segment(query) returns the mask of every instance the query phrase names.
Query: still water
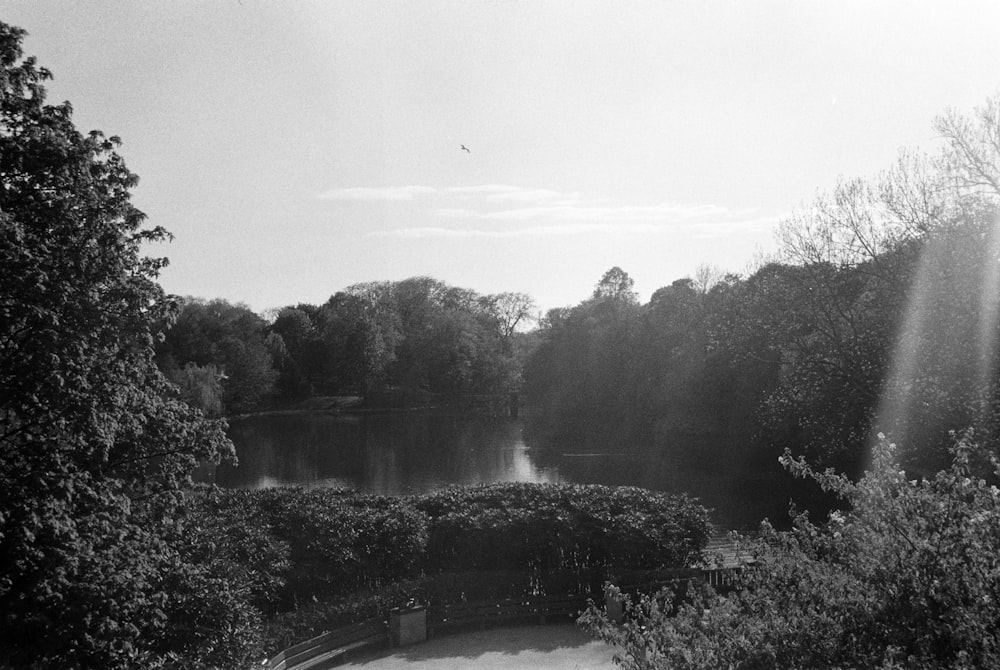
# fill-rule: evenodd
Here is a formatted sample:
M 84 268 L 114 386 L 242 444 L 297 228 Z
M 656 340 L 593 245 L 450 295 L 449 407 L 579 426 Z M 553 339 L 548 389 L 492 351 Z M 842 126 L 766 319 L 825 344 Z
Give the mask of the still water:
M 691 494 L 713 510 L 715 521 L 722 528 L 752 529 L 766 516 L 778 525 L 785 525 L 790 494 L 789 479 L 778 466 L 729 473 L 717 463 L 680 466 L 651 454 L 632 456 L 581 452 L 571 446 L 544 449 L 526 442 L 520 420 L 425 412 L 399 412 L 356 415 L 305 414 L 261 416 L 232 420 L 229 432 L 238 452 L 239 466 L 222 465 L 203 471 L 201 478 L 229 488 L 256 488 L 282 486 L 347 487 L 383 495 L 422 493 L 455 484 L 470 485 L 498 482 L 575 483 L 640 486 L 651 490 Z

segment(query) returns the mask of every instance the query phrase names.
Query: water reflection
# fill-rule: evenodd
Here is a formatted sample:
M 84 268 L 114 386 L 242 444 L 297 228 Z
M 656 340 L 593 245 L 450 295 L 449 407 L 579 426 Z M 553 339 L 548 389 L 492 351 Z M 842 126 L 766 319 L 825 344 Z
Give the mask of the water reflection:
M 777 463 L 733 468 L 723 466 L 718 463 L 696 465 L 678 462 L 652 454 L 636 455 L 606 454 L 551 454 L 536 452 L 543 462 L 556 461 L 562 477 L 569 481 L 619 486 L 637 486 L 655 491 L 690 494 L 713 511 L 713 519 L 721 528 L 748 530 L 756 529 L 764 518 L 770 519 L 776 526 L 787 527 L 790 523 L 788 512 L 790 500 L 794 499 L 801 504 L 810 503 L 815 496 L 809 485 L 791 478 Z
M 555 468 L 538 466 L 530 459 L 518 421 L 481 417 L 468 417 L 430 412 L 414 412 L 345 416 L 314 414 L 256 417 L 233 421 L 229 431 L 241 462 L 238 467 L 223 465 L 214 470 L 214 481 L 223 487 L 256 488 L 293 485 L 311 487 L 348 487 L 384 495 L 396 495 L 434 490 L 450 484 L 472 485 L 494 482 L 563 482 Z
M 453 484 L 471 485 L 498 482 L 565 482 L 638 486 L 652 490 L 691 494 L 713 509 L 716 522 L 724 528 L 755 528 L 764 517 L 781 526 L 787 525 L 789 499 L 806 502 L 811 494 L 773 463 L 751 467 L 731 465 L 714 458 L 698 463 L 681 463 L 651 454 L 578 453 L 571 447 L 548 445 L 544 450 L 523 436 L 521 421 L 428 412 L 413 412 L 345 416 L 313 414 L 255 417 L 233 421 L 229 431 L 240 459 L 239 468 L 225 465 L 204 470 L 200 479 L 231 488 L 260 488 L 286 486 L 346 487 L 384 495 L 422 493 Z

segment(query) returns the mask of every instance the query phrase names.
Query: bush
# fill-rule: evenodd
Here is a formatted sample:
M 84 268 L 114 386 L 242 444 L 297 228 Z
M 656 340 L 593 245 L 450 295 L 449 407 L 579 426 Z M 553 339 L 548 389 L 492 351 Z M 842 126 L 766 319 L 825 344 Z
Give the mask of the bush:
M 690 499 L 630 488 L 502 484 L 473 488 L 456 488 L 411 498 L 389 498 L 342 490 L 273 489 L 253 491 L 204 489 L 185 499 L 184 518 L 177 520 L 185 535 L 184 556 L 204 570 L 204 580 L 223 584 L 245 638 L 251 613 L 260 611 L 269 617 L 263 632 L 263 649 L 272 652 L 336 627 L 371 618 L 386 618 L 389 610 L 412 599 L 427 604 L 520 597 L 524 595 L 595 594 L 612 569 L 618 575 L 630 570 L 669 569 L 687 566 L 708 540 L 708 512 Z M 259 649 L 257 639 L 240 638 L 246 649 Z M 205 619 L 210 613 L 191 613 L 192 619 Z
M 274 489 L 249 492 L 267 518 L 275 541 L 288 545 L 289 567 L 286 599 L 301 600 L 320 595 L 350 593 L 366 589 L 376 589 L 385 584 L 418 577 L 427 540 L 427 518 L 400 499 L 359 494 L 351 491 L 320 489 Z M 229 493 L 238 499 L 239 492 Z
M 800 515 L 790 533 L 777 533 L 765 523 L 761 538 L 752 545 L 758 562 L 745 573 L 742 590 L 724 598 L 705 588 L 676 609 L 668 591 L 627 605 L 629 620 L 620 626 L 608 621 L 597 608 L 591 608 L 584 619 L 594 633 L 625 650 L 623 665 L 628 668 L 842 668 L 846 667 L 921 668 L 1000 667 L 1000 490 L 979 475 L 977 464 L 990 463 L 993 477 L 1000 475 L 997 461 L 964 436 L 952 449 L 952 465 L 931 478 L 911 482 L 897 464 L 894 446 L 882 440 L 875 451 L 872 469 L 856 484 L 837 474 L 815 472 L 802 461 L 783 460 L 794 473 L 814 479 L 847 500 L 850 512 L 832 512 L 827 523 L 819 527 Z
M 640 568 L 682 567 L 695 558 L 706 544 L 710 529 L 707 510 L 688 497 L 651 492 L 640 488 L 570 485 L 537 485 L 517 483 L 468 488 L 451 488 L 415 498 L 413 504 L 431 518 L 426 563 L 431 571 L 492 570 L 529 570 L 537 574 L 574 570 L 583 571 L 621 567 Z
M 292 565 L 289 544 L 277 537 L 272 520 L 263 507 L 264 497 L 252 491 L 226 490 L 205 487 L 187 499 L 184 508 L 186 519 L 185 549 L 187 557 L 195 564 L 207 566 L 226 578 L 231 587 L 260 612 L 269 616 L 288 604 L 287 586 Z

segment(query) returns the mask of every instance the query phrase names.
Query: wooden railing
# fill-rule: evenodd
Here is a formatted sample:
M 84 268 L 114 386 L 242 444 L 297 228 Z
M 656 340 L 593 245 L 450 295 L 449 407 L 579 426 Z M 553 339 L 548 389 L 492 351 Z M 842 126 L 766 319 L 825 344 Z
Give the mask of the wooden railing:
M 588 597 L 577 595 L 563 596 L 534 596 L 500 600 L 469 601 L 436 605 L 432 605 L 428 610 L 428 630 L 434 636 L 460 629 L 474 627 L 483 628 L 494 626 L 527 623 L 570 623 L 587 607 Z

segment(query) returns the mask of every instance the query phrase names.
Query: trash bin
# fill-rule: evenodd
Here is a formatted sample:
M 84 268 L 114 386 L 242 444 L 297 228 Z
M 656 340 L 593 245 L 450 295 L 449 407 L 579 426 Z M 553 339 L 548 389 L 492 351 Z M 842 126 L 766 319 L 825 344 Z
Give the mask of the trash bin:
M 420 605 L 410 605 L 390 610 L 389 623 L 390 640 L 393 647 L 398 647 L 426 641 L 427 637 L 426 608 Z

